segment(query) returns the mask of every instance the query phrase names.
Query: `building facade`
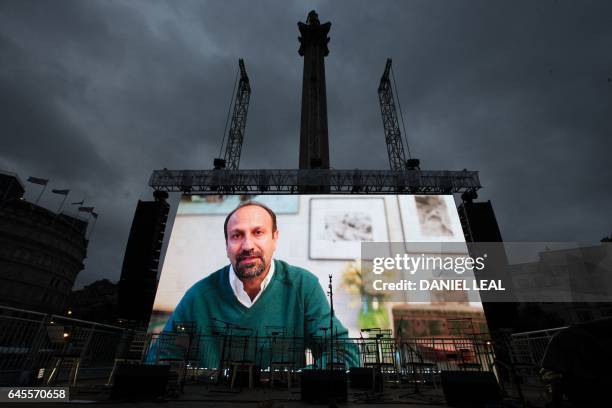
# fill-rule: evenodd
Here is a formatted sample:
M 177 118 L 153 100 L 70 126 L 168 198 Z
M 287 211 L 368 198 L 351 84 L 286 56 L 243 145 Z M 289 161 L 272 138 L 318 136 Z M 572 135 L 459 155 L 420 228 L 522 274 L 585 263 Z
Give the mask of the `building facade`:
M 0 248 L 0 304 L 13 307 L 50 313 L 63 313 L 77 275 L 84 267 L 88 243 L 86 236 L 88 221 L 64 214 L 58 214 L 23 199 L 24 187 L 17 175 L 0 172 Z

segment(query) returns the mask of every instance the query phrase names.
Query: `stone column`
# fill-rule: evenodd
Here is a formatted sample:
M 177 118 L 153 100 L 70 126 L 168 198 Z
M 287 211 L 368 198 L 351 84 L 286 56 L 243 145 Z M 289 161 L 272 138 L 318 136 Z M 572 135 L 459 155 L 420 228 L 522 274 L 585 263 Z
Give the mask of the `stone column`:
M 320 24 L 316 11 L 311 11 L 308 15 L 306 23 L 298 22 L 298 26 L 301 36 L 299 37 L 300 47 L 298 52 L 300 56 L 304 57 L 300 138 L 300 148 L 299 169 L 330 169 L 327 118 L 326 91 L 324 57 L 330 53 L 327 44 L 329 40 L 328 34 L 331 26 L 330 22 Z

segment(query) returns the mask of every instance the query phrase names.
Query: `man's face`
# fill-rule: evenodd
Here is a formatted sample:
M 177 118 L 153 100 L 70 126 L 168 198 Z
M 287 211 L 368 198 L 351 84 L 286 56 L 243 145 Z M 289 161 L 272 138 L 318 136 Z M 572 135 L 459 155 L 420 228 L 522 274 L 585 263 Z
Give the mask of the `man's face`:
M 268 270 L 272 256 L 276 248 L 276 242 L 278 238 L 278 231 L 272 232 L 272 218 L 266 210 L 253 204 L 239 209 L 229 219 L 227 225 L 227 233 L 226 252 L 236 274 L 240 279 L 251 279 L 260 275 Z

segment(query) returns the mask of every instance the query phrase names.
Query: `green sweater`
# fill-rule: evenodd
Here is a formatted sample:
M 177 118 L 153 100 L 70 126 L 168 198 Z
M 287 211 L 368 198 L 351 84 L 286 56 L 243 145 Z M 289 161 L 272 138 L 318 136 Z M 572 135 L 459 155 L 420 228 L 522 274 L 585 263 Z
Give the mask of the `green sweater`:
M 194 284 L 186 293 L 165 325 L 164 332 L 172 332 L 180 323 L 195 322 L 199 342 L 197 348 L 201 367 L 218 367 L 222 354 L 224 360 L 251 360 L 266 368 L 271 361 L 294 361 L 300 368 L 304 362 L 304 348 L 310 349 L 320 365 L 326 363 L 329 340 L 329 331 L 325 332 L 320 328 L 329 328 L 330 307 L 317 277 L 308 271 L 275 259 L 275 272 L 270 282 L 256 302 L 249 309 L 238 301 L 229 283 L 229 265 Z M 163 333 L 160 339 L 152 346 L 146 361 L 153 362 L 159 359 L 178 357 L 177 340 L 169 335 L 165 342 Z M 358 355 L 354 345 L 341 340 L 334 348 L 334 361 L 342 361 L 349 366 L 359 366 Z M 336 339 L 346 338 L 349 332 L 334 316 L 334 331 Z M 276 340 L 269 337 L 280 328 L 285 328 L 285 336 L 293 339 Z M 229 322 L 233 325 L 251 330 L 231 329 L 231 336 L 222 336 L 229 332 L 223 322 Z M 327 338 L 326 346 L 322 346 L 324 334 Z

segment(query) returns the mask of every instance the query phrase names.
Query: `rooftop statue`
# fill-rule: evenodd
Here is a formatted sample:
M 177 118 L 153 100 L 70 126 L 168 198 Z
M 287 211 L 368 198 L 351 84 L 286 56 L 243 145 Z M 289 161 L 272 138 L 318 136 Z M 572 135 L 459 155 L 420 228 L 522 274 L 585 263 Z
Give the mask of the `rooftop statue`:
M 320 25 L 320 22 L 318 18 L 318 14 L 313 10 L 311 10 L 308 14 L 306 22 L 307 24 L 312 26 L 316 26 Z

